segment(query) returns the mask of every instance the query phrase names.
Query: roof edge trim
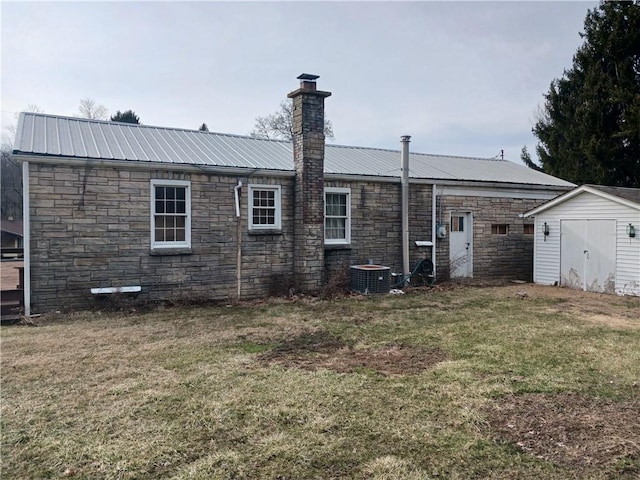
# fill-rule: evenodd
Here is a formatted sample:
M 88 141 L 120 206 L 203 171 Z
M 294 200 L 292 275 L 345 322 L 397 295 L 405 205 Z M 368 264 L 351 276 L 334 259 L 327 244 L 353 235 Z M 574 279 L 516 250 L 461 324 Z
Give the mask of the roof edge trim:
M 208 174 L 217 174 L 234 175 L 246 177 L 250 177 L 255 175 L 279 177 L 293 177 L 296 173 L 292 170 L 283 170 L 242 167 L 214 166 L 203 165 L 166 163 L 166 162 L 115 160 L 87 158 L 59 157 L 46 156 L 42 157 L 30 154 L 18 153 L 16 155 L 19 160 L 28 162 L 55 165 L 84 165 L 90 162 L 92 166 L 96 166 L 111 168 L 121 168 L 129 170 L 140 170 L 144 171 L 151 170 L 183 171 L 188 172 Z
M 633 202 L 611 194 L 607 193 L 588 185 L 582 185 L 543 204 L 534 209 L 529 211 L 524 214 L 524 217 L 534 216 L 570 199 L 575 197 L 583 193 L 590 193 L 595 195 L 629 207 L 640 211 L 640 204 Z

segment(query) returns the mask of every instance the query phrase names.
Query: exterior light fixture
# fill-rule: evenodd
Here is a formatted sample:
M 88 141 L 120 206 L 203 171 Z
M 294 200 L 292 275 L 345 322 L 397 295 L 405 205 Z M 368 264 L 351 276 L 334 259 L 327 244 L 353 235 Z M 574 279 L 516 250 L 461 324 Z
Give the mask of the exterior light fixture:
M 629 223 L 626 228 L 626 235 L 627 233 L 628 237 L 633 238 L 636 236 L 635 228 L 633 224 L 631 223 Z
M 547 222 L 544 222 L 543 227 L 542 225 L 542 230 L 544 237 L 544 241 L 546 241 L 546 237 L 549 236 L 550 232 L 549 226 Z

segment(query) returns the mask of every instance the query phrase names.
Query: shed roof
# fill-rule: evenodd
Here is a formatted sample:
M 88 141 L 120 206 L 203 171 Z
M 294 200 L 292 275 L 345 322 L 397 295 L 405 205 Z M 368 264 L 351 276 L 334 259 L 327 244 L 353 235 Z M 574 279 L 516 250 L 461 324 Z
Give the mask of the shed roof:
M 201 167 L 226 167 L 282 171 L 293 171 L 293 145 L 288 141 L 257 139 L 252 137 L 219 133 L 94 120 L 24 112 L 20 116 L 13 152 L 18 155 L 139 162 L 153 162 L 176 165 L 193 165 Z M 411 152 L 410 157 L 410 177 L 416 179 L 491 182 L 560 187 L 572 187 L 574 184 L 506 160 L 426 154 Z M 327 144 L 325 150 L 325 174 L 383 177 L 400 177 L 400 151 L 396 150 Z
M 590 193 L 610 200 L 617 203 L 623 204 L 635 209 L 640 210 L 640 189 L 634 188 L 619 187 L 595 185 L 587 185 L 580 186 L 553 199 L 546 202 L 532 210 L 525 213 L 524 216 L 526 217 L 535 215 L 554 207 L 578 195 L 585 193 Z

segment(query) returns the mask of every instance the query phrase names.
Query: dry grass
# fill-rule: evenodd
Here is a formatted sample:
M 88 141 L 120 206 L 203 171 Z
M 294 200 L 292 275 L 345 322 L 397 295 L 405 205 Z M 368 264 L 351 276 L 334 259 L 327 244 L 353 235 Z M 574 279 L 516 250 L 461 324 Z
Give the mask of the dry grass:
M 410 479 L 522 478 L 577 479 L 637 478 L 640 474 L 640 377 L 640 300 L 526 285 L 514 287 L 424 289 L 401 297 L 277 300 L 243 305 L 162 310 L 130 316 L 85 313 L 39 319 L 39 328 L 16 326 L 2 328 L 2 478 L 213 479 L 299 479 L 303 478 Z

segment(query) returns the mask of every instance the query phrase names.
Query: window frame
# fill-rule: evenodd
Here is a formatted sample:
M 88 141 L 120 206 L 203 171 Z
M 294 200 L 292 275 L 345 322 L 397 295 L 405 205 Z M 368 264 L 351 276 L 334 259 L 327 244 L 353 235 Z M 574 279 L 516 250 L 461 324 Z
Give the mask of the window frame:
M 183 180 L 150 179 L 150 239 L 151 249 L 170 249 L 191 248 L 191 182 Z M 155 222 L 155 218 L 158 214 L 156 211 L 156 186 L 168 187 L 185 188 L 185 241 L 160 241 L 156 240 L 155 232 L 156 228 Z M 182 214 L 175 214 L 172 216 L 177 216 Z
M 457 232 L 464 233 L 466 224 L 465 220 L 467 215 L 456 213 L 453 214 L 451 214 L 450 223 L 450 232 Z M 453 225 L 455 221 L 455 226 Z
M 249 231 L 255 232 L 266 231 L 282 231 L 282 214 L 281 185 L 259 184 L 248 184 L 248 191 L 247 209 L 248 213 L 248 225 Z M 253 219 L 254 208 L 262 208 L 260 207 L 254 207 L 253 200 L 253 193 L 256 191 L 275 191 L 274 199 L 275 203 L 274 225 L 254 224 Z
M 351 188 L 335 187 L 325 187 L 324 190 L 324 241 L 325 245 L 351 245 Z M 327 216 L 327 194 L 338 194 L 346 196 L 346 216 Z M 327 218 L 345 218 L 345 238 L 333 239 L 329 239 L 326 237 L 327 227 Z
M 494 235 L 506 236 L 509 235 L 509 224 L 492 224 L 491 227 L 491 234 Z M 504 233 L 503 233 L 499 230 L 503 229 L 504 226 Z

